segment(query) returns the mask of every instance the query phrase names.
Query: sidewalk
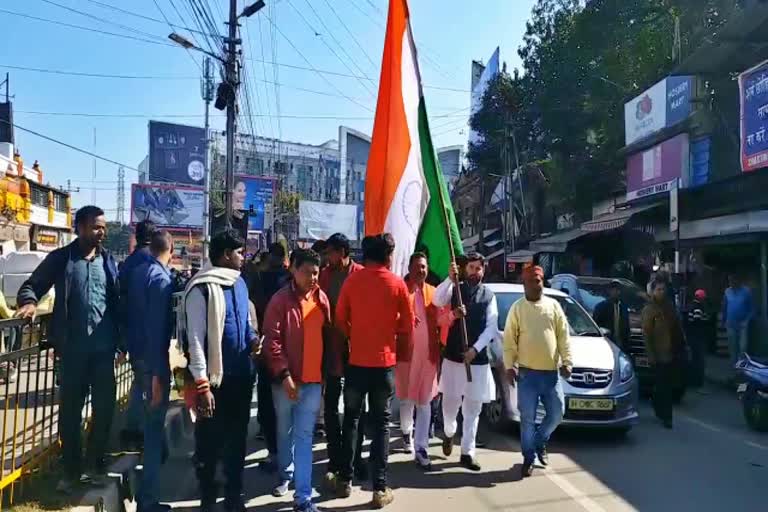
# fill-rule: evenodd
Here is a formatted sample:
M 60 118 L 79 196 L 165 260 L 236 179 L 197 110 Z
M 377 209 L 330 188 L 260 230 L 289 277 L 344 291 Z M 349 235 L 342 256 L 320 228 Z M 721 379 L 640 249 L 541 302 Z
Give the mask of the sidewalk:
M 729 357 L 725 357 L 718 355 L 708 355 L 706 362 L 706 372 L 705 376 L 708 381 L 716 385 L 728 388 L 729 389 L 732 387 L 731 382 L 734 375 L 734 371 L 731 365 Z

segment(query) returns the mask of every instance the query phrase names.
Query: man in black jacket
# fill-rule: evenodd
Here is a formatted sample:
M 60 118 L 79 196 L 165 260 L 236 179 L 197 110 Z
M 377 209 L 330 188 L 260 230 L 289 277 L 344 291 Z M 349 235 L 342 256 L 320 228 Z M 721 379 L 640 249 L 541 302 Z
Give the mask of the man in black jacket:
M 627 305 L 621 299 L 621 284 L 618 280 L 613 280 L 610 285 L 609 298 L 600 303 L 595 307 L 593 315 L 594 319 L 598 326 L 609 331 L 611 340 L 623 350 L 626 352 L 630 349 L 630 332 L 629 313 Z
M 49 254 L 19 290 L 17 317 L 33 319 L 38 301 L 55 285 L 57 291 L 49 334 L 49 340 L 60 357 L 61 368 L 60 409 L 60 431 L 64 470 L 64 477 L 56 489 L 61 492 L 71 492 L 75 483 L 104 475 L 106 470 L 104 458 L 114 412 L 116 393 L 114 366 L 116 353 L 122 354 L 124 350 L 120 343 L 119 316 L 119 284 L 116 265 L 113 258 L 102 246 L 106 233 L 106 222 L 103 210 L 95 206 L 86 206 L 76 211 L 75 226 L 78 237 L 74 242 Z M 87 448 L 86 465 L 82 464 L 81 430 L 82 410 L 89 390 L 92 396 L 93 414 Z

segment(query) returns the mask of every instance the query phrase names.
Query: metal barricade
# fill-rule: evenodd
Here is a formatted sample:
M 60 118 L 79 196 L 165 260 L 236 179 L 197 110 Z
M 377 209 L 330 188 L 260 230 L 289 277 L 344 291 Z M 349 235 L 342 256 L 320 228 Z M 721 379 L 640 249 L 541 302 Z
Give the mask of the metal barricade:
M 39 316 L 32 322 L 16 319 L 0 321 L 2 353 L 0 357 L 0 396 L 2 400 L 0 422 L 1 443 L 0 450 L 0 511 L 8 504 L 12 505 L 22 489 L 24 478 L 34 472 L 49 469 L 59 448 L 59 366 L 55 351 L 47 342 L 48 325 L 51 318 L 51 313 Z M 119 404 L 125 403 L 130 392 L 132 375 L 128 362 L 116 366 L 117 398 Z M 87 429 L 91 413 L 91 398 L 89 394 L 84 409 L 84 424 Z

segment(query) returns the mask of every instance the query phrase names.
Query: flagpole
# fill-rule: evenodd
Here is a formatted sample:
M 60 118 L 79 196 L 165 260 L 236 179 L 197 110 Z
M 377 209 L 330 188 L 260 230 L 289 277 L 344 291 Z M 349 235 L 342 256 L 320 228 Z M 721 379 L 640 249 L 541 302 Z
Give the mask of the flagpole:
M 455 265 L 455 256 L 452 232 L 448 215 L 446 205 L 442 183 L 438 176 L 438 198 L 440 202 L 440 206 L 443 216 L 447 237 L 448 238 L 451 263 Z M 468 349 L 468 335 L 466 321 L 466 317 L 460 318 L 460 326 L 462 342 L 462 352 L 466 353 Z M 460 289 L 458 275 L 457 275 L 453 285 L 458 307 L 463 307 L 463 302 Z M 472 382 L 471 364 L 465 361 L 465 369 L 468 382 Z

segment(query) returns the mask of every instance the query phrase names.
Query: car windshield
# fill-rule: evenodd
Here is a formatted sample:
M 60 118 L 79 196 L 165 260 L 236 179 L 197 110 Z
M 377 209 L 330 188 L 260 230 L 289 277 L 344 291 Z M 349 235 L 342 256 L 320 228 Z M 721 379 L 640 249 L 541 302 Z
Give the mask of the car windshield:
M 593 301 L 588 301 L 587 307 L 591 312 L 596 305 L 609 297 L 610 291 L 610 281 L 600 282 L 592 282 L 579 279 L 578 284 L 581 291 L 582 295 L 587 295 L 594 299 Z M 647 302 L 647 296 L 641 288 L 634 284 L 627 283 L 622 281 L 621 288 L 621 300 L 632 310 L 641 311 Z
M 566 315 L 570 329 L 570 334 L 576 336 L 589 336 L 602 337 L 602 334 L 592 319 L 577 302 L 570 297 L 556 296 L 550 296 L 559 302 Z M 523 297 L 523 293 L 513 292 L 496 292 L 495 294 L 497 301 L 499 316 L 499 330 L 503 331 L 509 310 L 514 303 Z

